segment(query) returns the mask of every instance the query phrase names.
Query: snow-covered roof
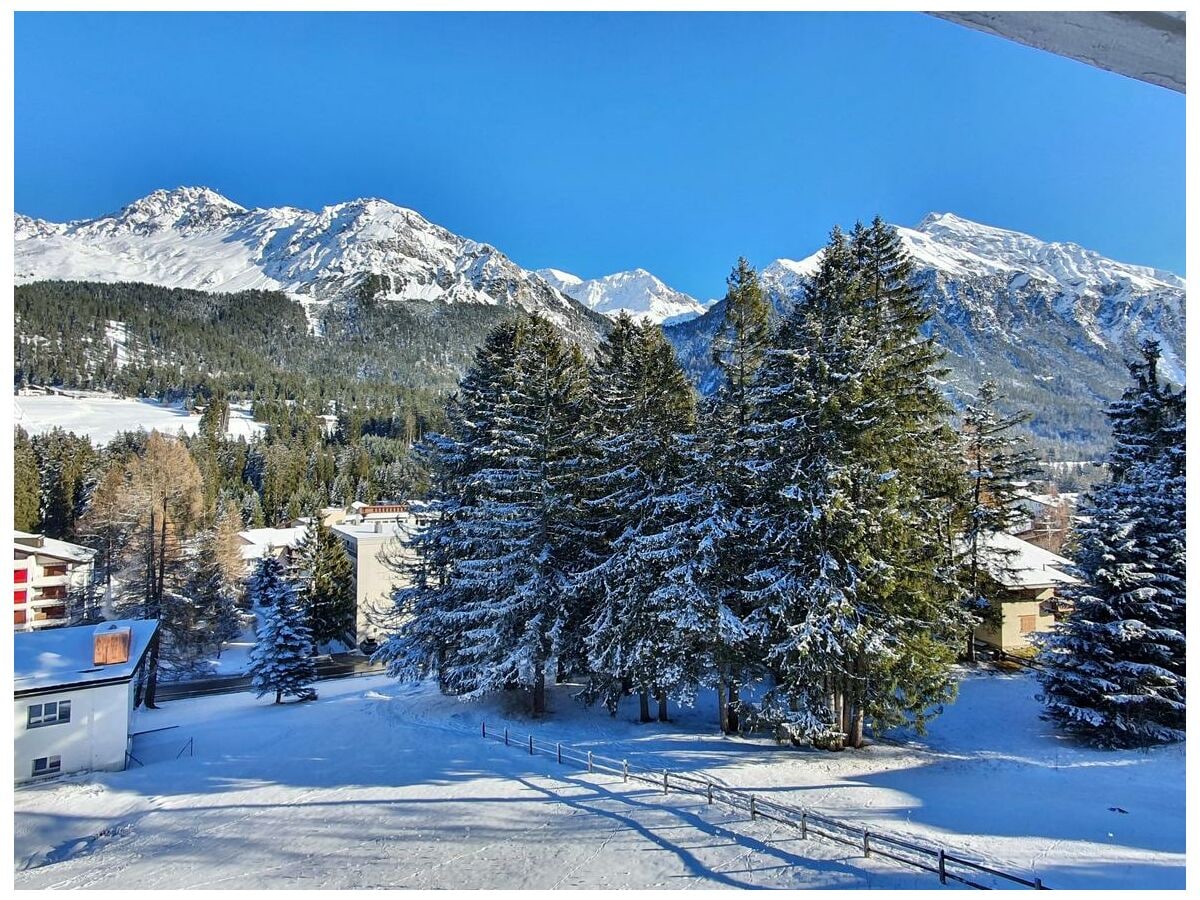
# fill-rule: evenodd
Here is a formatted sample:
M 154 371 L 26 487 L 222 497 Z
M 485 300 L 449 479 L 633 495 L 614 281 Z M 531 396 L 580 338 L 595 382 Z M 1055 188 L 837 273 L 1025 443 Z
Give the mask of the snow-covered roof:
M 1062 584 L 1078 584 L 1079 580 L 1067 572 L 1075 565 L 1069 560 L 1008 533 L 996 532 L 984 538 L 982 554 L 984 564 L 993 578 L 1005 587 L 1015 589 L 1046 587 Z
M 393 520 L 370 519 L 362 522 L 346 522 L 335 524 L 331 526 L 334 531 L 357 542 L 363 539 L 384 539 L 399 536 L 406 536 L 413 531 L 413 523 L 409 520 L 398 521 Z
M 14 551 L 42 555 L 77 563 L 85 563 L 91 560 L 95 555 L 96 551 L 90 548 L 64 541 L 20 531 L 14 531 Z M 40 538 L 40 542 L 36 545 L 22 542 Z
M 17 632 L 14 636 L 14 693 L 18 696 L 34 693 L 42 693 L 71 686 L 84 687 L 129 680 L 141 661 L 158 626 L 158 620 L 130 620 L 106 622 L 101 624 L 55 628 L 30 632 Z M 128 661 L 97 666 L 94 662 L 94 638 L 97 633 L 127 628 L 131 631 Z
M 265 528 L 251 529 L 239 532 L 239 537 L 245 542 L 240 551 L 244 560 L 256 560 L 261 558 L 273 549 L 282 547 L 295 548 L 303 541 L 308 526 L 304 524 L 287 528 Z

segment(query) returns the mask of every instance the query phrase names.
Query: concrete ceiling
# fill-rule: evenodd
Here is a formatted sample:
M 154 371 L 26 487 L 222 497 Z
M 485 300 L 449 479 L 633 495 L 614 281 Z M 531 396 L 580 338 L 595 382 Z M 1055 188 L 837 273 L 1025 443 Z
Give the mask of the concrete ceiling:
M 1185 92 L 1185 44 L 1186 12 L 932 12 L 936 17 L 1086 63 L 1090 65 L 1180 92 Z

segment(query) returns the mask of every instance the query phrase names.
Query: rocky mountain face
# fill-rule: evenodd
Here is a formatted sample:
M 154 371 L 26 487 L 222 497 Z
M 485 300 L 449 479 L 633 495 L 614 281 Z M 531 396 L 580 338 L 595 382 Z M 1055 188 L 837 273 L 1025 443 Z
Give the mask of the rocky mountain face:
M 225 293 L 255 289 L 281 291 L 303 303 L 318 333 L 331 304 L 339 318 L 358 300 L 424 304 L 474 304 L 543 313 L 572 338 L 590 347 L 605 327 L 605 320 L 534 274 L 518 266 L 492 246 L 460 237 L 411 211 L 379 199 L 359 199 L 313 211 L 287 207 L 248 210 L 206 187 L 188 187 L 156 191 L 107 216 L 60 224 L 16 216 L 15 274 L 18 283 L 49 279 L 107 282 L 128 281 Z
M 1142 340 L 1157 339 L 1163 348 L 1162 373 L 1177 384 L 1184 382 L 1186 281 L 1170 272 L 1116 262 L 1075 244 L 1046 242 L 1028 235 L 975 223 L 949 213 L 927 215 L 915 228 L 897 228 L 915 261 L 917 280 L 932 312 L 929 331 L 944 349 L 950 374 L 946 390 L 957 406 L 968 400 L 984 377 L 999 380 L 1012 408 L 1032 412 L 1030 429 L 1043 445 L 1062 445 L 1063 451 L 1096 456 L 1108 443 L 1108 426 L 1102 410 L 1124 390 L 1127 380 L 1126 360 L 1135 359 Z M 666 328 L 690 372 L 706 390 L 715 386 L 716 376 L 709 358 L 709 345 L 725 309 L 720 302 L 700 318 Z M 798 261 L 778 259 L 760 273 L 776 310 L 784 313 L 801 296 L 805 281 L 819 263 L 819 253 Z
M 555 287 L 595 311 L 614 318 L 623 311 L 637 319 L 663 324 L 684 321 L 703 314 L 707 307 L 696 299 L 667 285 L 648 271 L 640 268 L 630 271 L 620 272 L 594 279 L 584 280 L 572 274 L 555 269 L 540 269 L 537 273 Z

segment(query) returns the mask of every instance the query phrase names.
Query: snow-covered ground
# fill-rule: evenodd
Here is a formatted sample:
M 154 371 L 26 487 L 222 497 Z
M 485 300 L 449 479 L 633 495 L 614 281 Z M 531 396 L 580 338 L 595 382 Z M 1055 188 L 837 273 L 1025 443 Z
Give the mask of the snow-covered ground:
M 196 434 L 201 416 L 190 414 L 178 407 L 168 406 L 149 399 L 130 399 L 101 395 L 81 394 L 77 396 L 57 395 L 22 395 L 14 397 L 14 422 L 32 435 L 43 433 L 59 427 L 79 435 L 88 435 L 96 444 L 103 444 L 113 439 L 118 432 L 142 429 L 159 431 L 166 434 Z M 249 407 L 231 407 L 227 434 L 231 437 L 251 437 L 264 431 L 265 424 L 253 421 Z
M 517 695 L 469 705 L 441 696 L 427 685 L 399 685 L 380 676 L 321 683 L 318 703 L 278 707 L 244 694 L 171 702 L 158 711 L 138 711 L 137 729 L 179 727 L 136 738 L 134 751 L 147 765 L 125 772 L 69 778 L 16 791 L 16 887 L 511 887 L 937 887 L 936 879 L 818 840 L 801 841 L 768 822 L 604 775 L 589 775 L 478 737 L 480 718 L 648 765 L 703 771 L 719 780 L 842 818 L 953 847 L 1056 888 L 1182 887 L 1184 879 L 1184 752 L 1181 746 L 1140 753 L 1109 753 L 1072 748 L 1037 718 L 1036 682 L 1024 675 L 971 674 L 963 683 L 961 698 L 920 740 L 903 734 L 865 750 L 828 754 L 713 734 L 707 708 L 683 711 L 671 725 L 635 725 L 631 706 L 614 718 L 576 705 L 565 686 L 551 691 L 551 718 L 531 726 L 519 711 Z M 193 738 L 196 755 L 173 758 Z

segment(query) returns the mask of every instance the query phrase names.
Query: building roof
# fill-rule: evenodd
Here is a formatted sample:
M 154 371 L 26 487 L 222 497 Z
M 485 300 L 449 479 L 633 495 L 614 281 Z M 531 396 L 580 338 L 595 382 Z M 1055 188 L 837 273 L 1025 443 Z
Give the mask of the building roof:
M 68 687 L 89 687 L 129 680 L 141 661 L 159 624 L 157 620 L 130 619 L 87 625 L 56 628 L 30 632 L 17 632 L 14 636 L 14 692 L 16 696 L 34 693 L 44 693 Z M 94 666 L 94 636 L 99 632 L 120 630 L 124 628 L 131 629 L 129 658 L 126 662 Z
M 256 560 L 261 558 L 272 549 L 281 547 L 294 548 L 302 542 L 307 531 L 307 525 L 304 524 L 287 528 L 261 528 L 242 531 L 238 533 L 244 544 L 241 548 L 242 558 L 246 560 Z
M 363 540 L 386 539 L 394 537 L 406 537 L 413 532 L 414 524 L 411 520 L 397 520 L 369 519 L 361 522 L 345 522 L 332 525 L 332 530 L 356 542 Z
M 1075 566 L 1072 561 L 1005 532 L 993 532 L 983 540 L 982 556 L 984 564 L 993 578 L 1006 588 L 1019 589 L 1049 587 L 1061 584 L 1079 584 L 1079 579 L 1068 573 Z
M 49 556 L 54 558 L 76 563 L 85 563 L 91 561 L 97 552 L 93 549 L 72 543 L 22 531 L 14 531 L 14 551 Z M 24 542 L 37 539 L 37 544 Z

